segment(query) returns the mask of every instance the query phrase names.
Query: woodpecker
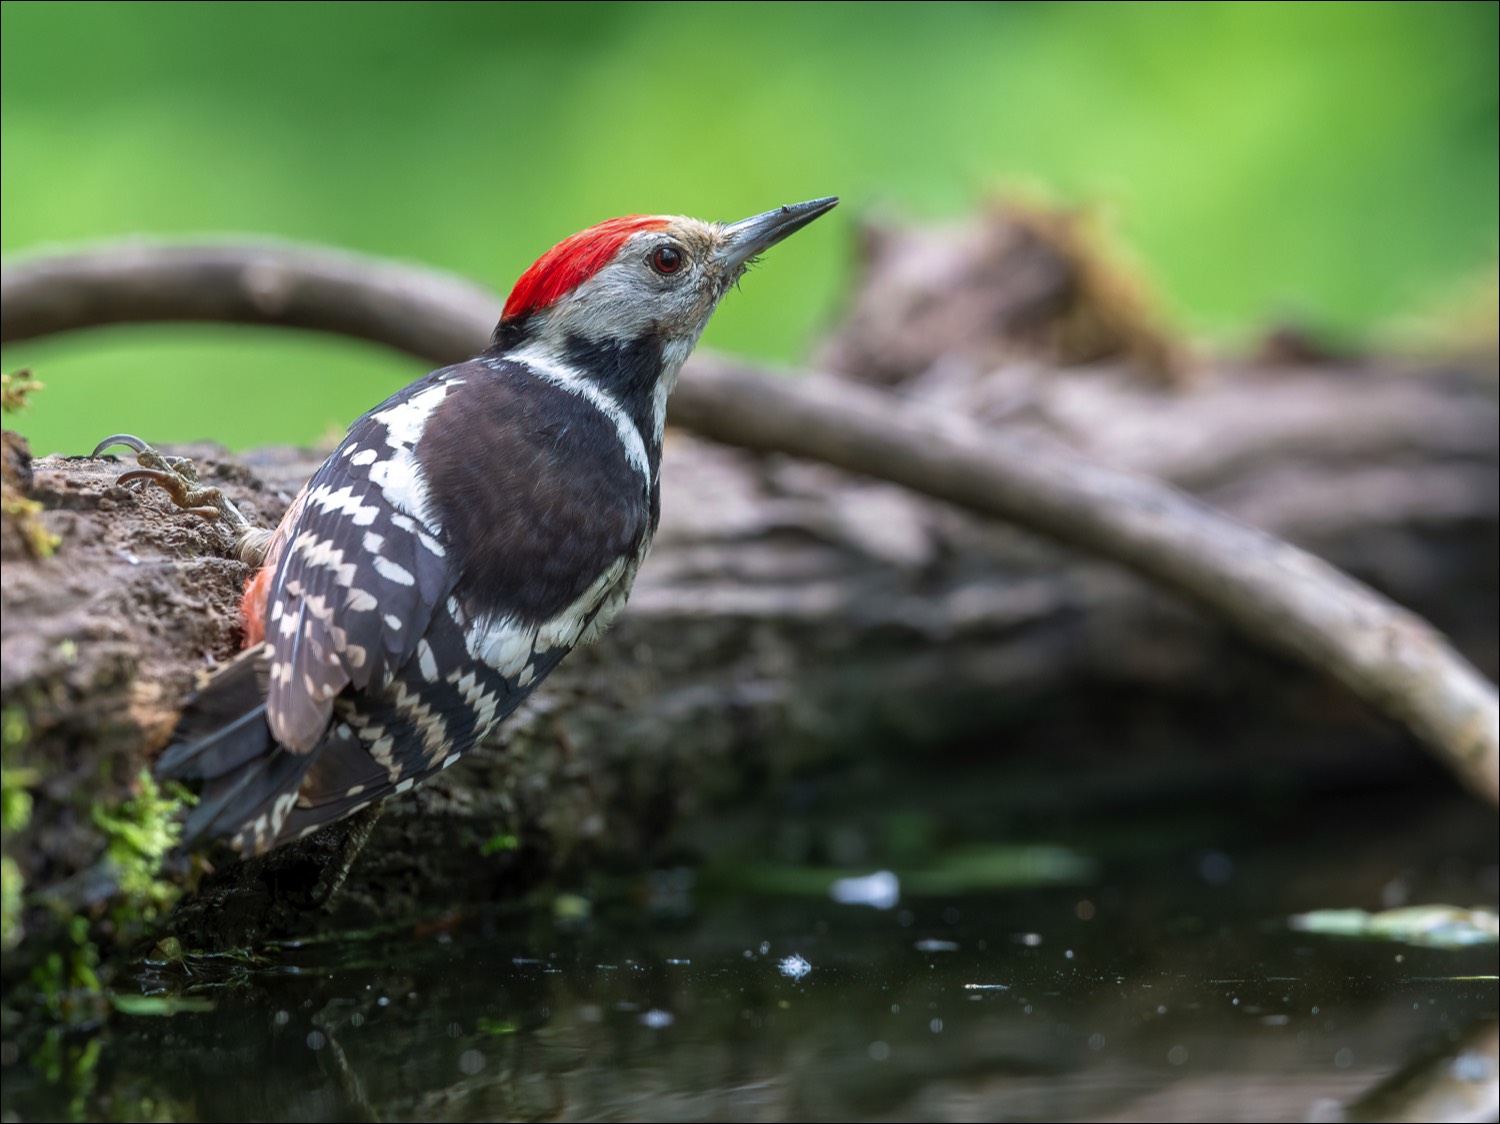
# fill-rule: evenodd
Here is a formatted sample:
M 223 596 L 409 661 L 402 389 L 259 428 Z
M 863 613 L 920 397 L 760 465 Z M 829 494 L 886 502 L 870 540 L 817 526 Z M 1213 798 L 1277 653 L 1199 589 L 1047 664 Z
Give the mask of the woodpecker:
M 176 733 L 155 767 L 159 777 L 202 780 L 201 798 L 184 826 L 184 844 L 222 835 L 243 854 L 261 854 L 413 786 L 458 759 L 519 705 L 574 646 L 595 639 L 624 604 L 659 522 L 661 451 L 668 396 L 717 303 L 757 255 L 836 206 L 832 197 L 780 208 L 727 226 L 667 215 L 615 218 L 573 235 L 542 255 L 517 281 L 485 352 L 425 376 L 365 413 L 301 492 L 273 533 L 245 537 L 264 562 L 243 597 L 246 648 L 188 701 Z M 165 482 L 163 472 L 131 473 Z

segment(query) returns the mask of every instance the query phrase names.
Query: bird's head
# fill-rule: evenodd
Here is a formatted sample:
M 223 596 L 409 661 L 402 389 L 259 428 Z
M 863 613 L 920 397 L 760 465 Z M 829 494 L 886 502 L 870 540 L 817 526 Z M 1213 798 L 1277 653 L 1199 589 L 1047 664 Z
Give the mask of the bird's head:
M 679 368 L 696 342 L 721 297 L 740 278 L 753 258 L 834 207 L 839 200 L 832 197 L 785 207 L 726 225 L 677 216 L 629 216 L 609 220 L 569 237 L 542 255 L 520 278 L 507 301 L 493 341 L 497 350 L 540 349 L 556 354 L 581 347 L 660 346 L 665 368 Z

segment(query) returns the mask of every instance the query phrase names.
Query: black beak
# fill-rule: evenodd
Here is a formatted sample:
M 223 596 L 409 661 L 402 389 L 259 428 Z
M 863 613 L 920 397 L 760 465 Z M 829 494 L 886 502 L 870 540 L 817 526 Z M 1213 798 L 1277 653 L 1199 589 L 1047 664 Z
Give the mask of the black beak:
M 725 228 L 726 239 L 715 256 L 718 265 L 729 269 L 737 269 L 744 266 L 749 260 L 807 225 L 836 206 L 839 201 L 838 197 L 828 197 L 783 207 L 739 221 Z

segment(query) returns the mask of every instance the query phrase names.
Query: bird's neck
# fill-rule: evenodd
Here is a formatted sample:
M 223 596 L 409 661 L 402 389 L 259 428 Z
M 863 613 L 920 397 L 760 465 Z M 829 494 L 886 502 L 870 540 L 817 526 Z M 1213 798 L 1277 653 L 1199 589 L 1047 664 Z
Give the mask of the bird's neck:
M 638 437 L 647 464 L 649 481 L 654 487 L 658 477 L 668 400 L 696 338 L 667 338 L 649 331 L 630 338 L 592 336 L 546 318 L 535 318 L 521 330 L 506 324 L 497 329 L 488 355 L 523 363 L 548 381 L 578 395 L 616 421 L 626 445 L 635 445 L 624 424 Z

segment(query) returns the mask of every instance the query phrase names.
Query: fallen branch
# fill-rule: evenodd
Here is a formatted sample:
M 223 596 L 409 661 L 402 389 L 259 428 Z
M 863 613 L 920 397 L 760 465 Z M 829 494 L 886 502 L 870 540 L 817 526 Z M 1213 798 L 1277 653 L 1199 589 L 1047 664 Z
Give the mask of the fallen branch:
M 1488 802 L 1500 804 L 1500 705 L 1494 687 L 1426 623 L 1307 553 L 1227 517 L 1169 486 L 1103 467 L 1036 436 L 1008 433 L 844 381 L 822 378 L 784 379 L 712 356 L 698 356 L 673 399 L 671 421 L 731 445 L 803 456 L 889 481 L 1021 526 L 1122 565 L 1197 602 L 1259 641 L 1333 674 L 1378 711 L 1404 722 Z M 156 246 L 141 243 L 23 262 L 6 267 L 0 289 L 0 342 L 8 343 L 109 323 L 194 320 L 296 326 L 381 342 L 437 364 L 472 354 L 485 340 L 500 307 L 494 295 L 430 270 L 320 249 L 272 245 Z

